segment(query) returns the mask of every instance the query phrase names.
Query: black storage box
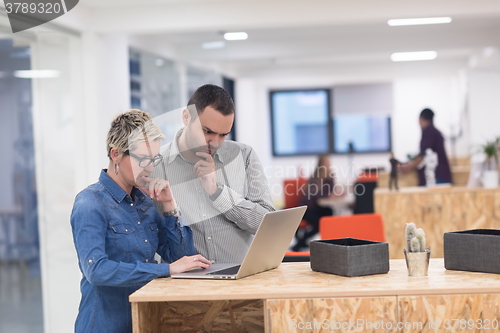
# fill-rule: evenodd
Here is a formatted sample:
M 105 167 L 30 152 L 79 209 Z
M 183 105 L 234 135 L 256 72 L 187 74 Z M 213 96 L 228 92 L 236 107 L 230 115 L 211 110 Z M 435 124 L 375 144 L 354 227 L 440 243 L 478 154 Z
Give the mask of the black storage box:
M 383 274 L 389 272 L 389 256 L 388 243 L 371 241 L 351 238 L 310 241 L 310 260 L 311 270 L 350 277 L 377 274 Z
M 500 274 L 500 230 L 492 229 L 475 229 L 462 231 L 444 233 L 444 264 L 446 269 L 454 270 L 480 272 Z

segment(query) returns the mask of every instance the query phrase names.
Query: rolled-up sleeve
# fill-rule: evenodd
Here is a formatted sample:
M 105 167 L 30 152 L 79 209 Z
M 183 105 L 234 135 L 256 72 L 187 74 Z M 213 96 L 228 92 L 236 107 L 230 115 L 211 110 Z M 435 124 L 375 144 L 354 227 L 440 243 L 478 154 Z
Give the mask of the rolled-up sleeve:
M 257 230 L 265 214 L 275 210 L 272 201 L 269 188 L 265 174 L 261 164 L 255 152 L 251 149 L 248 155 L 245 159 L 245 174 L 240 176 L 245 177 L 248 185 L 245 195 L 240 194 L 229 187 L 225 185 L 219 196 L 213 200 L 214 207 L 222 213 L 229 220 L 233 222 L 242 229 L 247 230 L 254 234 Z

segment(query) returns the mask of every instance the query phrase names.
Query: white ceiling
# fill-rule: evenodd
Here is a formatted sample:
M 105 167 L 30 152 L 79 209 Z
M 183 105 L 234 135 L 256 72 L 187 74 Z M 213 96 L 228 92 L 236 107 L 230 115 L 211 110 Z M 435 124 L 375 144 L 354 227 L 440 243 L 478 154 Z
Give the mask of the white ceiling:
M 392 52 L 437 50 L 438 56 L 434 63 L 452 62 L 463 66 L 468 63 L 471 57 L 488 47 L 500 48 L 500 0 L 471 1 L 467 0 L 307 0 L 218 0 L 82 0 L 74 10 L 61 18 L 61 23 L 74 28 L 105 33 L 125 33 L 151 44 L 165 44 L 175 51 L 177 57 L 186 61 L 215 64 L 241 73 L 256 70 L 264 70 L 270 66 L 312 66 L 320 64 L 329 64 L 333 66 L 348 66 L 382 64 L 390 67 L 389 57 Z M 389 27 L 386 22 L 392 18 L 431 17 L 450 16 L 454 19 L 450 24 L 398 27 Z M 226 31 L 246 31 L 250 37 L 245 41 L 227 41 L 224 50 L 203 50 L 200 45 L 204 42 L 223 40 L 222 33 Z

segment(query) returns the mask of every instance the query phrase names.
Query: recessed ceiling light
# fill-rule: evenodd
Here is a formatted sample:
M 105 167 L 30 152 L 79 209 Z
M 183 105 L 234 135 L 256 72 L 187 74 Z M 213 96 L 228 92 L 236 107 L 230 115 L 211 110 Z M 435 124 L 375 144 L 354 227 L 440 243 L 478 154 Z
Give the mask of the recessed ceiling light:
M 159 58 L 158 57 L 155 61 L 155 65 L 159 67 L 163 66 L 165 62 L 163 59 Z
M 393 53 L 391 56 L 391 60 L 394 61 L 412 61 L 427 60 L 431 60 L 436 58 L 437 56 L 437 52 L 435 51 L 420 51 L 418 52 L 403 52 Z
M 220 49 L 225 47 L 225 42 L 223 41 L 213 41 L 211 42 L 206 42 L 202 44 L 202 48 L 205 49 Z
M 436 24 L 440 24 L 449 23 L 453 20 L 452 19 L 451 17 L 435 17 L 431 18 L 418 18 L 396 19 L 391 19 L 387 22 L 389 26 L 398 26 L 415 25 Z
M 227 40 L 245 40 L 248 38 L 248 34 L 244 32 L 229 32 L 224 34 L 224 38 Z
M 60 73 L 59 71 L 55 70 L 18 70 L 13 73 L 14 77 L 21 78 L 54 78 L 59 77 Z

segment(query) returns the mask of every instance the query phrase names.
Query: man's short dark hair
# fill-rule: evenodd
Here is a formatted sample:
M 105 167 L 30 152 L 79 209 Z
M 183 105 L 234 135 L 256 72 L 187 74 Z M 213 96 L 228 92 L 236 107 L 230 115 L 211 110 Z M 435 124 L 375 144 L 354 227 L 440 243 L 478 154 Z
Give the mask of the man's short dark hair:
M 434 113 L 431 109 L 427 108 L 423 110 L 422 110 L 420 114 L 420 117 L 428 121 L 433 122 L 434 114 Z
M 207 106 L 210 106 L 225 116 L 229 115 L 234 114 L 235 109 L 233 101 L 229 93 L 224 89 L 216 85 L 211 84 L 207 84 L 198 88 L 191 97 L 188 102 L 188 106 L 194 104 L 196 107 L 198 114 L 201 114 Z

